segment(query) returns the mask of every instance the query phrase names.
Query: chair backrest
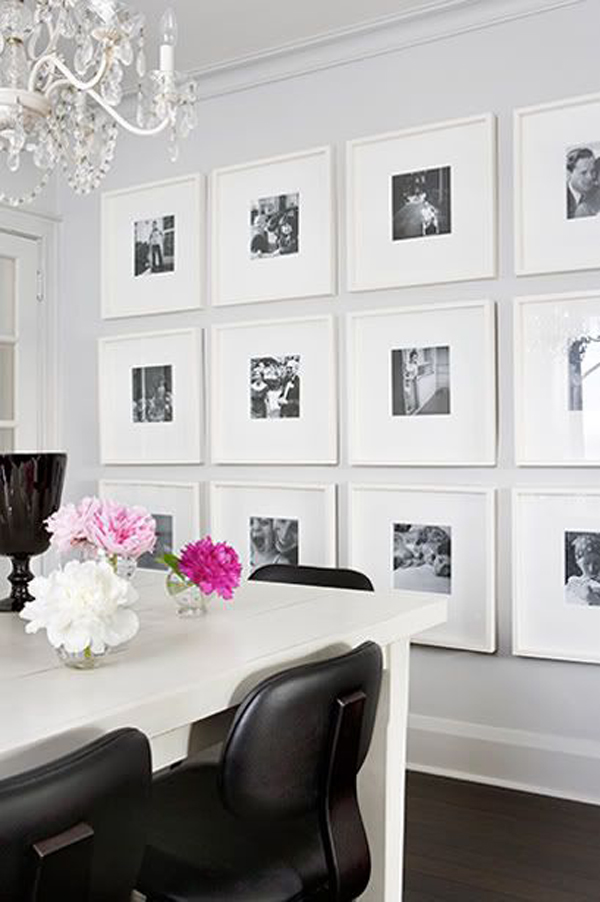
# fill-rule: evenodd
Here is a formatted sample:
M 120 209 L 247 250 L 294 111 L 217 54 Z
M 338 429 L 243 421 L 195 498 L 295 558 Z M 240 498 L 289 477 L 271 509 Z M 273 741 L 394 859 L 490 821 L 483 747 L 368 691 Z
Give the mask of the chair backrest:
M 370 871 L 369 851 L 356 796 L 356 776 L 365 759 L 371 740 L 381 685 L 382 654 L 378 644 L 367 642 L 349 653 L 323 661 L 298 666 L 266 679 L 249 694 L 239 707 L 223 748 L 220 772 L 220 788 L 225 806 L 239 817 L 260 821 L 284 820 L 312 814 L 319 815 L 324 850 L 328 865 L 332 900 L 354 899 L 367 887 Z
M 374 587 L 369 577 L 356 570 L 299 565 L 295 566 L 283 564 L 269 564 L 256 569 L 248 579 L 253 580 L 292 584 L 299 584 L 368 591 L 374 591 Z
M 149 813 L 151 778 L 151 763 L 148 739 L 136 729 L 123 729 L 111 733 L 80 749 L 53 762 L 0 782 L 0 899 L 17 902 L 126 902 L 134 889 L 146 841 L 146 825 Z

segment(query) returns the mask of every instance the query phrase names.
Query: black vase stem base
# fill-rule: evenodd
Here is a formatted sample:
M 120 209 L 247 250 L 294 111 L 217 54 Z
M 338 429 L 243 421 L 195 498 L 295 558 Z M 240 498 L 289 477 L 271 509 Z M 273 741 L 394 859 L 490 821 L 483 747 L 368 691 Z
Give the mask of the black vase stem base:
M 0 600 L 0 613 L 9 613 L 22 611 L 26 603 L 34 600 L 28 589 L 29 582 L 35 577 L 29 566 L 30 560 L 29 556 L 12 557 L 13 570 L 7 578 L 13 588 L 10 597 Z
M 18 611 L 13 608 L 13 600 L 11 596 L 0 600 L 0 614 L 5 613 L 14 613 Z

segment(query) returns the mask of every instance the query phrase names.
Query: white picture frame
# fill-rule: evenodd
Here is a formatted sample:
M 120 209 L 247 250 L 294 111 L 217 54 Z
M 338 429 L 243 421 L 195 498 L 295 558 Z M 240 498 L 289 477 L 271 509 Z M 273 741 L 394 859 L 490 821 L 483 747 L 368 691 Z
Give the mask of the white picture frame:
M 202 460 L 202 399 L 201 332 L 193 328 L 108 337 L 99 340 L 99 398 L 101 463 L 105 465 L 130 464 L 199 464 Z
M 515 268 L 517 275 L 564 272 L 599 268 L 600 215 L 579 205 L 569 188 L 571 177 L 569 155 L 578 148 L 586 147 L 597 159 L 600 154 L 600 94 L 575 97 L 514 110 L 515 247 Z M 592 206 L 595 211 L 600 195 L 600 188 Z
M 168 552 L 176 554 L 185 544 L 198 540 L 201 534 L 200 511 L 200 491 L 198 483 L 152 481 L 117 479 L 102 479 L 99 483 L 99 496 L 127 506 L 138 506 L 146 508 L 155 519 L 157 526 L 157 545 L 154 552 L 143 555 L 138 562 L 138 570 L 148 570 L 152 572 L 168 571 L 166 565 L 161 565 L 155 560 Z
M 493 278 L 497 273 L 496 170 L 496 119 L 491 113 L 421 126 L 349 141 L 347 145 L 347 263 L 349 291 L 358 291 L 476 279 Z
M 332 149 L 327 146 L 218 169 L 211 174 L 211 213 L 212 305 L 219 306 L 308 297 L 331 296 L 336 290 L 336 257 Z
M 400 307 L 352 313 L 348 317 L 348 391 L 350 464 L 356 466 L 495 466 L 497 431 L 496 424 L 495 306 L 492 301 L 466 301 L 456 303 Z
M 446 622 L 416 637 L 413 641 L 419 644 L 461 649 L 492 654 L 496 649 L 495 559 L 495 490 L 484 487 L 447 487 L 357 484 L 350 486 L 349 520 L 350 526 L 349 566 L 370 576 L 377 591 L 398 590 L 400 604 L 403 593 L 422 593 L 440 595 L 448 600 L 448 618 Z M 404 562 L 402 566 L 395 566 L 400 559 Z
M 202 285 L 204 274 L 203 244 L 204 240 L 205 178 L 196 173 L 180 177 L 103 193 L 101 201 L 101 247 L 102 319 L 142 316 L 197 309 L 202 306 Z M 151 239 L 155 230 L 156 242 Z
M 600 490 L 596 488 L 527 487 L 513 489 L 513 654 L 519 656 L 600 664 L 600 607 L 595 574 L 600 532 Z M 578 557 L 585 568 L 594 572 L 586 575 L 578 563 Z
M 600 366 L 600 290 L 583 292 L 516 297 L 514 304 L 515 376 L 514 384 L 516 460 L 519 466 L 554 467 L 600 466 Z
M 330 315 L 287 319 L 214 325 L 211 334 L 211 432 L 213 462 L 224 464 L 336 464 L 338 458 L 335 323 Z M 295 388 L 289 393 L 288 369 L 296 366 Z M 265 377 L 258 382 L 253 376 L 261 367 Z M 299 396 L 293 404 L 293 390 Z
M 254 569 L 269 563 L 280 563 L 332 567 L 336 566 L 337 555 L 336 518 L 336 485 L 308 484 L 265 483 L 230 481 L 213 481 L 209 487 L 211 537 L 216 541 L 225 541 L 232 545 L 239 554 L 243 569 L 243 577 L 247 578 Z

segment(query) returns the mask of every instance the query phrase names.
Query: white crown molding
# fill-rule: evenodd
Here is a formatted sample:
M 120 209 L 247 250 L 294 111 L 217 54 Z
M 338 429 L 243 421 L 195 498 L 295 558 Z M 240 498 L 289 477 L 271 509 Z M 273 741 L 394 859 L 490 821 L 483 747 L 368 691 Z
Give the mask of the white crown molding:
M 291 43 L 251 55 L 229 60 L 221 64 L 192 70 L 187 74 L 198 79 L 200 100 L 205 100 L 381 56 L 531 16 L 541 15 L 580 4 L 585 0 L 433 0 L 428 5 L 399 14 L 295 43 Z

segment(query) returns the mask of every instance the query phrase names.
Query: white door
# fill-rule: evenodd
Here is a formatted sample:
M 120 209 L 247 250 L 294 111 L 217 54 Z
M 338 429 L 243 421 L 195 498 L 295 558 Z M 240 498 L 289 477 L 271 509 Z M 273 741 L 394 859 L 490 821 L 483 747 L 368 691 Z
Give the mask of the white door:
M 41 369 L 43 360 L 40 343 L 40 315 L 37 295 L 39 260 L 38 241 L 18 236 L 0 230 L 0 452 L 39 450 L 41 437 L 40 420 L 41 406 L 39 398 L 42 374 Z M 0 557 L 0 598 L 5 597 L 9 587 L 6 578 L 9 568 L 8 560 Z

